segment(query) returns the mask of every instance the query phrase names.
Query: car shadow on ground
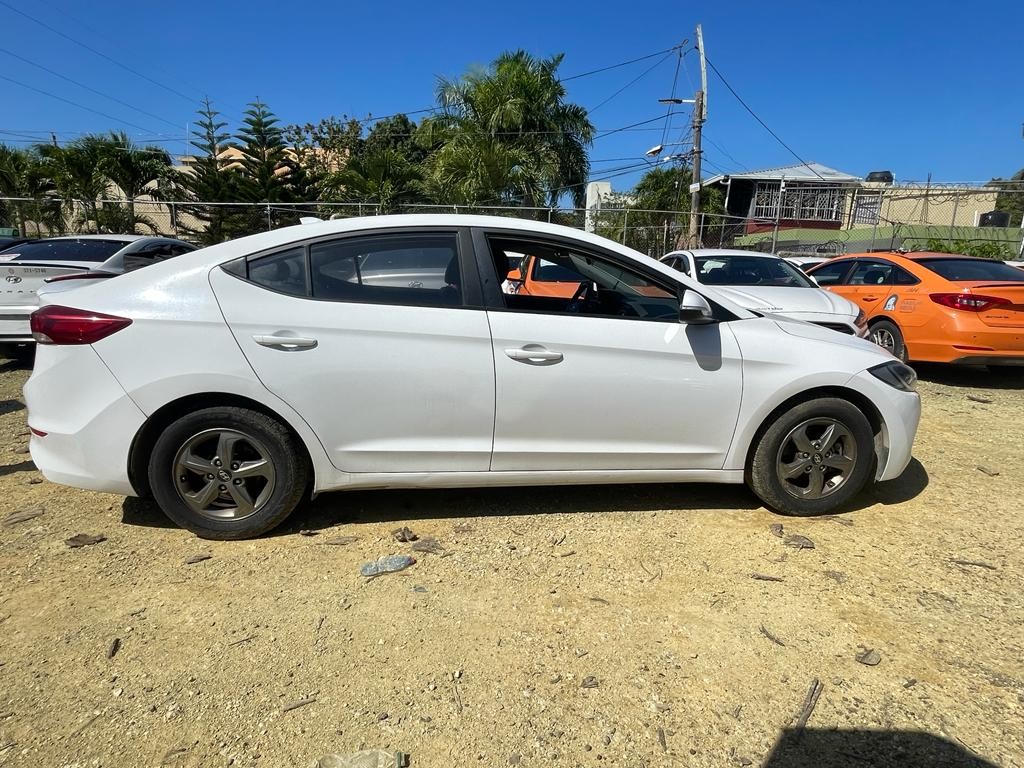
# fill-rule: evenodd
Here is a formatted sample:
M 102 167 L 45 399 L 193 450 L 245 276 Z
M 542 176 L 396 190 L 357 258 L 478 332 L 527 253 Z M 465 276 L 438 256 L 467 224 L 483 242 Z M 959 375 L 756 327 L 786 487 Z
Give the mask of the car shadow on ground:
M 961 366 L 945 364 L 913 363 L 913 367 L 922 381 L 951 386 L 978 389 L 1013 390 L 1024 389 L 1024 366 L 1017 367 L 1009 372 L 991 372 L 987 368 L 975 366 Z
M 367 490 L 326 493 L 305 504 L 287 521 L 267 536 L 292 535 L 301 530 L 320 530 L 342 525 L 363 525 L 428 519 L 535 516 L 570 513 L 651 512 L 685 510 L 729 510 L 752 511 L 763 508 L 760 502 L 745 486 L 695 483 L 672 484 L 590 485 L 538 486 L 489 488 Z M 920 463 L 914 458 L 902 476 L 867 490 L 836 513 L 856 512 L 878 504 L 897 504 L 916 497 L 928 484 L 928 474 Z M 176 527 L 151 499 L 126 498 L 122 506 L 123 523 L 149 527 Z
M 22 410 L 26 407 L 21 401 L 12 399 L 10 400 L 0 400 L 0 416 Z
M 795 729 L 784 729 L 768 758 L 761 764 L 766 768 L 818 768 L 825 765 L 831 768 L 933 768 L 938 765 L 947 768 L 995 768 L 996 764 L 978 756 L 965 747 L 945 738 L 925 732 L 904 730 L 839 730 L 807 729 L 801 733 Z
M 31 460 L 26 460 L 15 464 L 7 465 L 0 465 L 0 477 L 1 477 L 23 471 L 34 471 L 36 468 L 34 464 Z

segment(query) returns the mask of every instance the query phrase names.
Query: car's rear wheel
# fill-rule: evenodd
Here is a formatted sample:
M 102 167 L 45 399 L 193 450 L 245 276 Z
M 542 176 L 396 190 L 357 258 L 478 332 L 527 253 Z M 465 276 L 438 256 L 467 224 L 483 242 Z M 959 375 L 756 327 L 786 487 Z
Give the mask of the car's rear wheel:
M 802 516 L 828 513 L 845 504 L 860 492 L 873 473 L 875 464 L 874 443 L 871 425 L 861 411 L 849 401 L 836 398 L 821 398 L 798 404 L 780 414 L 763 433 L 750 461 L 747 473 L 748 485 L 768 507 L 785 514 Z
M 279 422 L 262 413 L 238 407 L 203 408 L 171 423 L 157 439 L 151 457 L 148 474 L 154 497 L 165 513 L 176 523 L 203 538 L 218 539 L 242 539 L 257 536 L 279 525 L 298 505 L 306 488 L 309 472 L 304 453 L 290 432 Z
M 886 350 L 902 361 L 907 361 L 906 347 L 902 333 L 896 324 L 887 320 L 880 320 L 870 326 L 870 338 L 872 342 Z

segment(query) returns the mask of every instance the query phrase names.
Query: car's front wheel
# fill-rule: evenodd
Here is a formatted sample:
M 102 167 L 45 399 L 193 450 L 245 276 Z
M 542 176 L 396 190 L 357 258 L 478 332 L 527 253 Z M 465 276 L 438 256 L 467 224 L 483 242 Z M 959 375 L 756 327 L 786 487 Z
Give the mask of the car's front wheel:
M 156 441 L 151 457 L 148 473 L 153 495 L 162 510 L 176 523 L 203 538 L 216 539 L 242 539 L 257 536 L 279 525 L 298 505 L 306 488 L 309 470 L 303 452 L 290 432 L 279 422 L 262 413 L 238 407 L 216 407 L 199 410 L 182 417 L 168 426 Z
M 798 404 L 780 414 L 761 436 L 748 466 L 747 477 L 749 486 L 767 506 L 781 513 L 804 516 L 828 513 L 847 503 L 861 490 L 872 475 L 875 465 L 874 443 L 871 425 L 861 411 L 849 401 L 836 398 L 820 398 Z

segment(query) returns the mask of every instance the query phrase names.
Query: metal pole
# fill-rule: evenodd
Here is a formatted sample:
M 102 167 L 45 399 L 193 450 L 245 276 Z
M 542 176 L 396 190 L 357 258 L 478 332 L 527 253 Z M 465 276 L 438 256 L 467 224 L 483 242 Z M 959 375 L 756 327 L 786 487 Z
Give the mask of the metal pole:
M 626 240 L 626 235 L 628 227 L 628 217 L 629 209 L 627 206 L 624 210 L 624 217 L 622 233 L 620 242 L 625 246 Z M 1022 222 L 1022 233 L 1024 233 L 1024 222 Z
M 692 164 L 691 205 L 689 227 L 689 247 L 694 248 L 699 247 L 698 226 L 698 212 L 700 207 L 701 191 L 701 129 L 703 122 L 704 100 L 702 91 L 697 91 L 695 98 L 693 124 L 693 160 Z
M 949 244 L 952 244 L 953 236 L 955 227 L 960 195 L 959 193 L 954 193 L 954 204 L 952 218 L 949 233 Z
M 266 206 L 267 226 L 269 232 L 272 228 L 271 215 L 271 209 L 269 201 Z
M 780 181 L 779 194 L 776 204 L 776 210 L 773 231 L 771 253 L 776 253 L 779 227 L 780 222 L 781 210 L 785 193 L 785 177 L 783 176 Z

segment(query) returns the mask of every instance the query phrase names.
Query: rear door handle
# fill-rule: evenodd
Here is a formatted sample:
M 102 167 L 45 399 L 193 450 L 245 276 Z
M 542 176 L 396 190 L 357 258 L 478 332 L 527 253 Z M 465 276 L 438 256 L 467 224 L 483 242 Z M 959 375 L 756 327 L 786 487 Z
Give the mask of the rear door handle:
M 863 295 L 862 300 L 867 301 L 877 301 L 879 297 L 871 295 L 872 296 L 864 296 Z
M 278 335 L 255 335 L 251 338 L 258 344 L 266 347 L 283 351 L 298 351 L 316 348 L 318 344 L 318 339 L 292 336 Z
M 512 348 L 504 350 L 506 355 L 513 360 L 530 364 L 539 365 L 554 364 L 563 361 L 563 354 L 560 352 L 547 350 L 542 345 L 530 344 L 520 348 Z

